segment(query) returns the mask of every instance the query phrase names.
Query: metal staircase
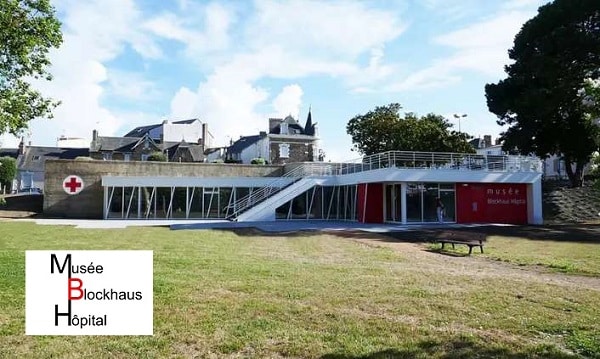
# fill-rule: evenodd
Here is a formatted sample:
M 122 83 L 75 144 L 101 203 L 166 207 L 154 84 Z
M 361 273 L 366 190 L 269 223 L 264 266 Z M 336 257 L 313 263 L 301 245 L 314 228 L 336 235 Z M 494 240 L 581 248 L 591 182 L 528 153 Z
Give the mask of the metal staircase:
M 302 188 L 306 185 L 306 181 L 302 181 L 303 178 L 313 176 L 325 176 L 332 175 L 330 168 L 332 166 L 325 166 L 315 163 L 305 163 L 284 174 L 283 176 L 277 178 L 265 186 L 252 192 L 228 206 L 229 214 L 226 218 L 232 221 L 238 221 L 243 214 L 272 197 L 286 189 Z M 243 217 L 249 217 L 247 215 Z

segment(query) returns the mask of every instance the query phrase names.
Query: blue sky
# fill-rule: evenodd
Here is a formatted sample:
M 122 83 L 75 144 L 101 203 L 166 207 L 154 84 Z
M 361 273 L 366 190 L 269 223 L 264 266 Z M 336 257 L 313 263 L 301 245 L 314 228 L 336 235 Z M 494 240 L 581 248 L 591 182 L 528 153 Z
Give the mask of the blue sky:
M 310 105 L 328 161 L 358 158 L 344 129 L 349 119 L 381 105 L 399 101 L 407 112 L 440 114 L 452 119 L 453 113 L 468 114 L 461 122 L 462 130 L 476 136 L 490 134 L 495 138 L 502 130 L 487 109 L 483 85 L 504 78 L 503 67 L 509 61 L 507 52 L 523 23 L 535 15 L 539 6 L 549 2 L 538 0 L 503 0 L 285 1 L 214 1 L 54 0 L 54 5 L 63 24 L 64 44 L 52 53 L 54 81 L 37 85 L 45 94 L 62 101 L 52 120 L 33 120 L 26 136 L 35 145 L 54 145 L 60 135 L 89 138 L 94 128 L 102 135 L 122 135 L 138 125 L 157 123 L 164 119 L 198 118 L 207 123 L 218 144 L 266 129 L 269 117 L 298 116 L 304 122 Z M 14 146 L 17 140 L 6 135 L 1 138 L 3 147 Z

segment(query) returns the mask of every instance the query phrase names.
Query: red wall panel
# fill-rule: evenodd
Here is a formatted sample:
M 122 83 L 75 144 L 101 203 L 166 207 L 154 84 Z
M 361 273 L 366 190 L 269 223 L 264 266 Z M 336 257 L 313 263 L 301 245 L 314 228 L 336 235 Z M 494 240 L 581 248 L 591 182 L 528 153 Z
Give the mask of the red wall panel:
M 527 224 L 527 184 L 521 184 L 479 183 L 456 183 L 456 189 L 457 211 L 457 223 L 494 223 L 523 224 Z
M 383 183 L 370 183 L 368 184 L 358 184 L 357 203 L 357 215 L 358 221 L 366 223 L 384 223 L 384 208 Z M 365 198 L 366 200 L 366 206 L 365 203 Z

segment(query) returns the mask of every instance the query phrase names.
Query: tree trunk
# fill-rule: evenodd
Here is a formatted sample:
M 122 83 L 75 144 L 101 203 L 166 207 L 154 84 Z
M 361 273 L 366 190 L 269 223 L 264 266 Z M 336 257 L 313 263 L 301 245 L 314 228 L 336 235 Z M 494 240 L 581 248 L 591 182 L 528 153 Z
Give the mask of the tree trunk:
M 565 157 L 565 169 L 569 179 L 572 187 L 581 187 L 583 184 L 583 174 L 584 162 L 582 161 L 572 162 L 570 158 Z M 575 164 L 575 171 L 573 171 L 572 164 Z

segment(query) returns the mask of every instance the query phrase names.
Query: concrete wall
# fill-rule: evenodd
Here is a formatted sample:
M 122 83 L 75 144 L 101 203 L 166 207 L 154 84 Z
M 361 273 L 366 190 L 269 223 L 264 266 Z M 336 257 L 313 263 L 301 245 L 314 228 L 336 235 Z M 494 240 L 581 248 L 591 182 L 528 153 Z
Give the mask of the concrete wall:
M 152 176 L 193 177 L 265 177 L 280 176 L 283 170 L 283 166 L 270 166 L 227 164 L 155 162 L 88 161 L 58 160 L 47 160 L 45 166 L 44 215 L 49 216 L 73 218 L 102 218 L 103 194 L 101 179 L 103 175 L 126 176 Z M 84 189 L 76 195 L 70 195 L 65 192 L 62 187 L 63 180 L 69 175 L 76 175 L 82 178 L 84 185 Z

